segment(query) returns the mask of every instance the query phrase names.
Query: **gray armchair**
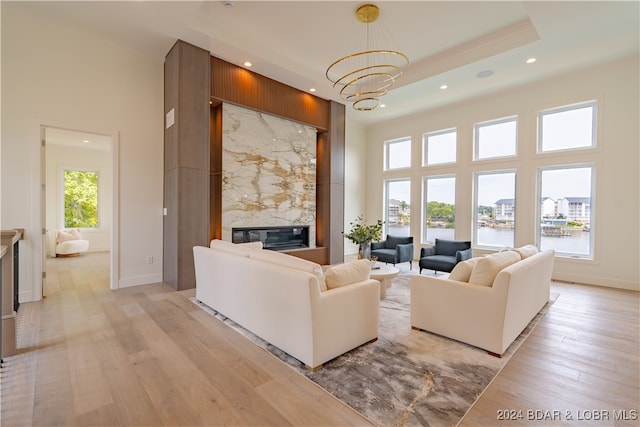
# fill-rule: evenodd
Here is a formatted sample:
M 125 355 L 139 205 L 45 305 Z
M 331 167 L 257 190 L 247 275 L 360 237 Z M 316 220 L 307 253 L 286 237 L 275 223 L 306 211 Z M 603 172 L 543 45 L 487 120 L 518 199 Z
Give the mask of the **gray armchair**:
M 436 271 L 451 272 L 457 263 L 464 260 L 470 259 L 472 256 L 471 241 L 457 241 L 451 240 L 435 239 L 435 245 L 421 248 L 419 263 L 420 273 L 425 269 L 430 269 Z
M 387 235 L 386 240 L 379 242 L 371 242 L 371 256 L 375 256 L 381 262 L 396 264 L 397 263 L 409 262 L 411 268 L 412 268 L 412 264 L 414 249 L 412 236 L 395 236 Z

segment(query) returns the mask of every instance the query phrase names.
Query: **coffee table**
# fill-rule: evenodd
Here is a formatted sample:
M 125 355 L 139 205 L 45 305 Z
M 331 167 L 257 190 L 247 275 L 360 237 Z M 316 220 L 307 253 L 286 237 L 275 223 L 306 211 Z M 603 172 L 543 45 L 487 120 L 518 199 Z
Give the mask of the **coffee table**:
M 383 265 L 377 264 L 376 267 L 380 265 L 379 269 L 372 269 L 370 274 L 370 278 L 376 280 L 380 281 L 380 299 L 384 299 L 386 296 L 386 291 L 391 285 L 392 279 L 398 275 L 400 270 L 395 267 L 387 265 Z

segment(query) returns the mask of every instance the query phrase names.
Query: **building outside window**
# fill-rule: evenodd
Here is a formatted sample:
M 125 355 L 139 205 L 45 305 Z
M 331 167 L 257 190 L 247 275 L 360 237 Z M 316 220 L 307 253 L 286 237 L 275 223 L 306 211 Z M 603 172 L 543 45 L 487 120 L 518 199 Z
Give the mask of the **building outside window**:
M 410 193 L 411 184 L 409 179 L 385 180 L 385 226 L 386 234 L 397 236 L 410 236 L 410 231 L 411 206 Z
M 495 248 L 514 247 L 515 208 L 516 204 L 515 193 L 515 187 L 516 175 L 515 171 L 492 171 L 490 172 L 480 172 L 475 174 L 474 196 L 475 202 L 474 241 L 476 246 Z
M 97 171 L 65 169 L 63 172 L 63 202 L 64 210 L 63 214 L 64 221 L 63 228 L 71 228 L 94 229 L 99 227 L 98 204 L 99 180 Z
M 429 242 L 435 242 L 435 238 L 442 239 L 453 240 L 455 236 L 455 189 L 456 179 L 454 175 L 424 177 L 423 186 L 423 199 L 425 204 L 423 214 L 423 232 L 422 239 L 424 243 Z
M 538 235 L 541 249 L 554 249 L 557 255 L 585 258 L 593 258 L 593 240 L 592 217 L 593 197 L 592 193 L 595 167 L 591 165 L 574 165 L 572 166 L 554 166 L 539 169 L 539 190 L 543 201 L 551 200 L 555 202 L 553 215 L 550 209 L 540 208 Z
M 384 160 L 385 158 L 384 170 L 388 171 L 391 170 L 407 168 L 411 167 L 411 137 L 406 137 L 385 142 L 385 147 Z

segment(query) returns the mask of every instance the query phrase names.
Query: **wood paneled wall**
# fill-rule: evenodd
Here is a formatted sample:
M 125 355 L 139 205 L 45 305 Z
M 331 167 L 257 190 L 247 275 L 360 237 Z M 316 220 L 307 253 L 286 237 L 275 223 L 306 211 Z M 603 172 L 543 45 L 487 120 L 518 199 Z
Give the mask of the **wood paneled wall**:
M 230 102 L 240 106 L 274 115 L 313 126 L 321 130 L 328 130 L 330 126 L 330 106 L 328 101 L 299 90 L 214 57 L 211 57 L 211 97 L 217 101 Z
M 165 71 L 164 94 L 165 114 L 173 110 L 174 123 L 168 127 L 165 124 L 164 147 L 164 206 L 167 211 L 163 223 L 163 281 L 177 290 L 189 289 L 195 287 L 195 273 L 193 259 L 193 245 L 208 245 L 209 225 L 209 168 L 210 143 L 209 126 L 209 97 L 210 69 L 209 52 L 179 40 L 165 57 Z

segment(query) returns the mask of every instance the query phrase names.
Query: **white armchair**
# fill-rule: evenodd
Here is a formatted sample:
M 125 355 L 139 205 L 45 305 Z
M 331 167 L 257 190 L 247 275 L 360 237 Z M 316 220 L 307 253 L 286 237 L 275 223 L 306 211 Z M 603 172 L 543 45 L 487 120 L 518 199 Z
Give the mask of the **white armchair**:
M 53 230 L 49 233 L 50 255 L 53 257 L 62 257 L 79 256 L 81 252 L 86 252 L 89 247 L 89 240 L 83 240 L 79 229 L 69 229 L 67 230 Z

